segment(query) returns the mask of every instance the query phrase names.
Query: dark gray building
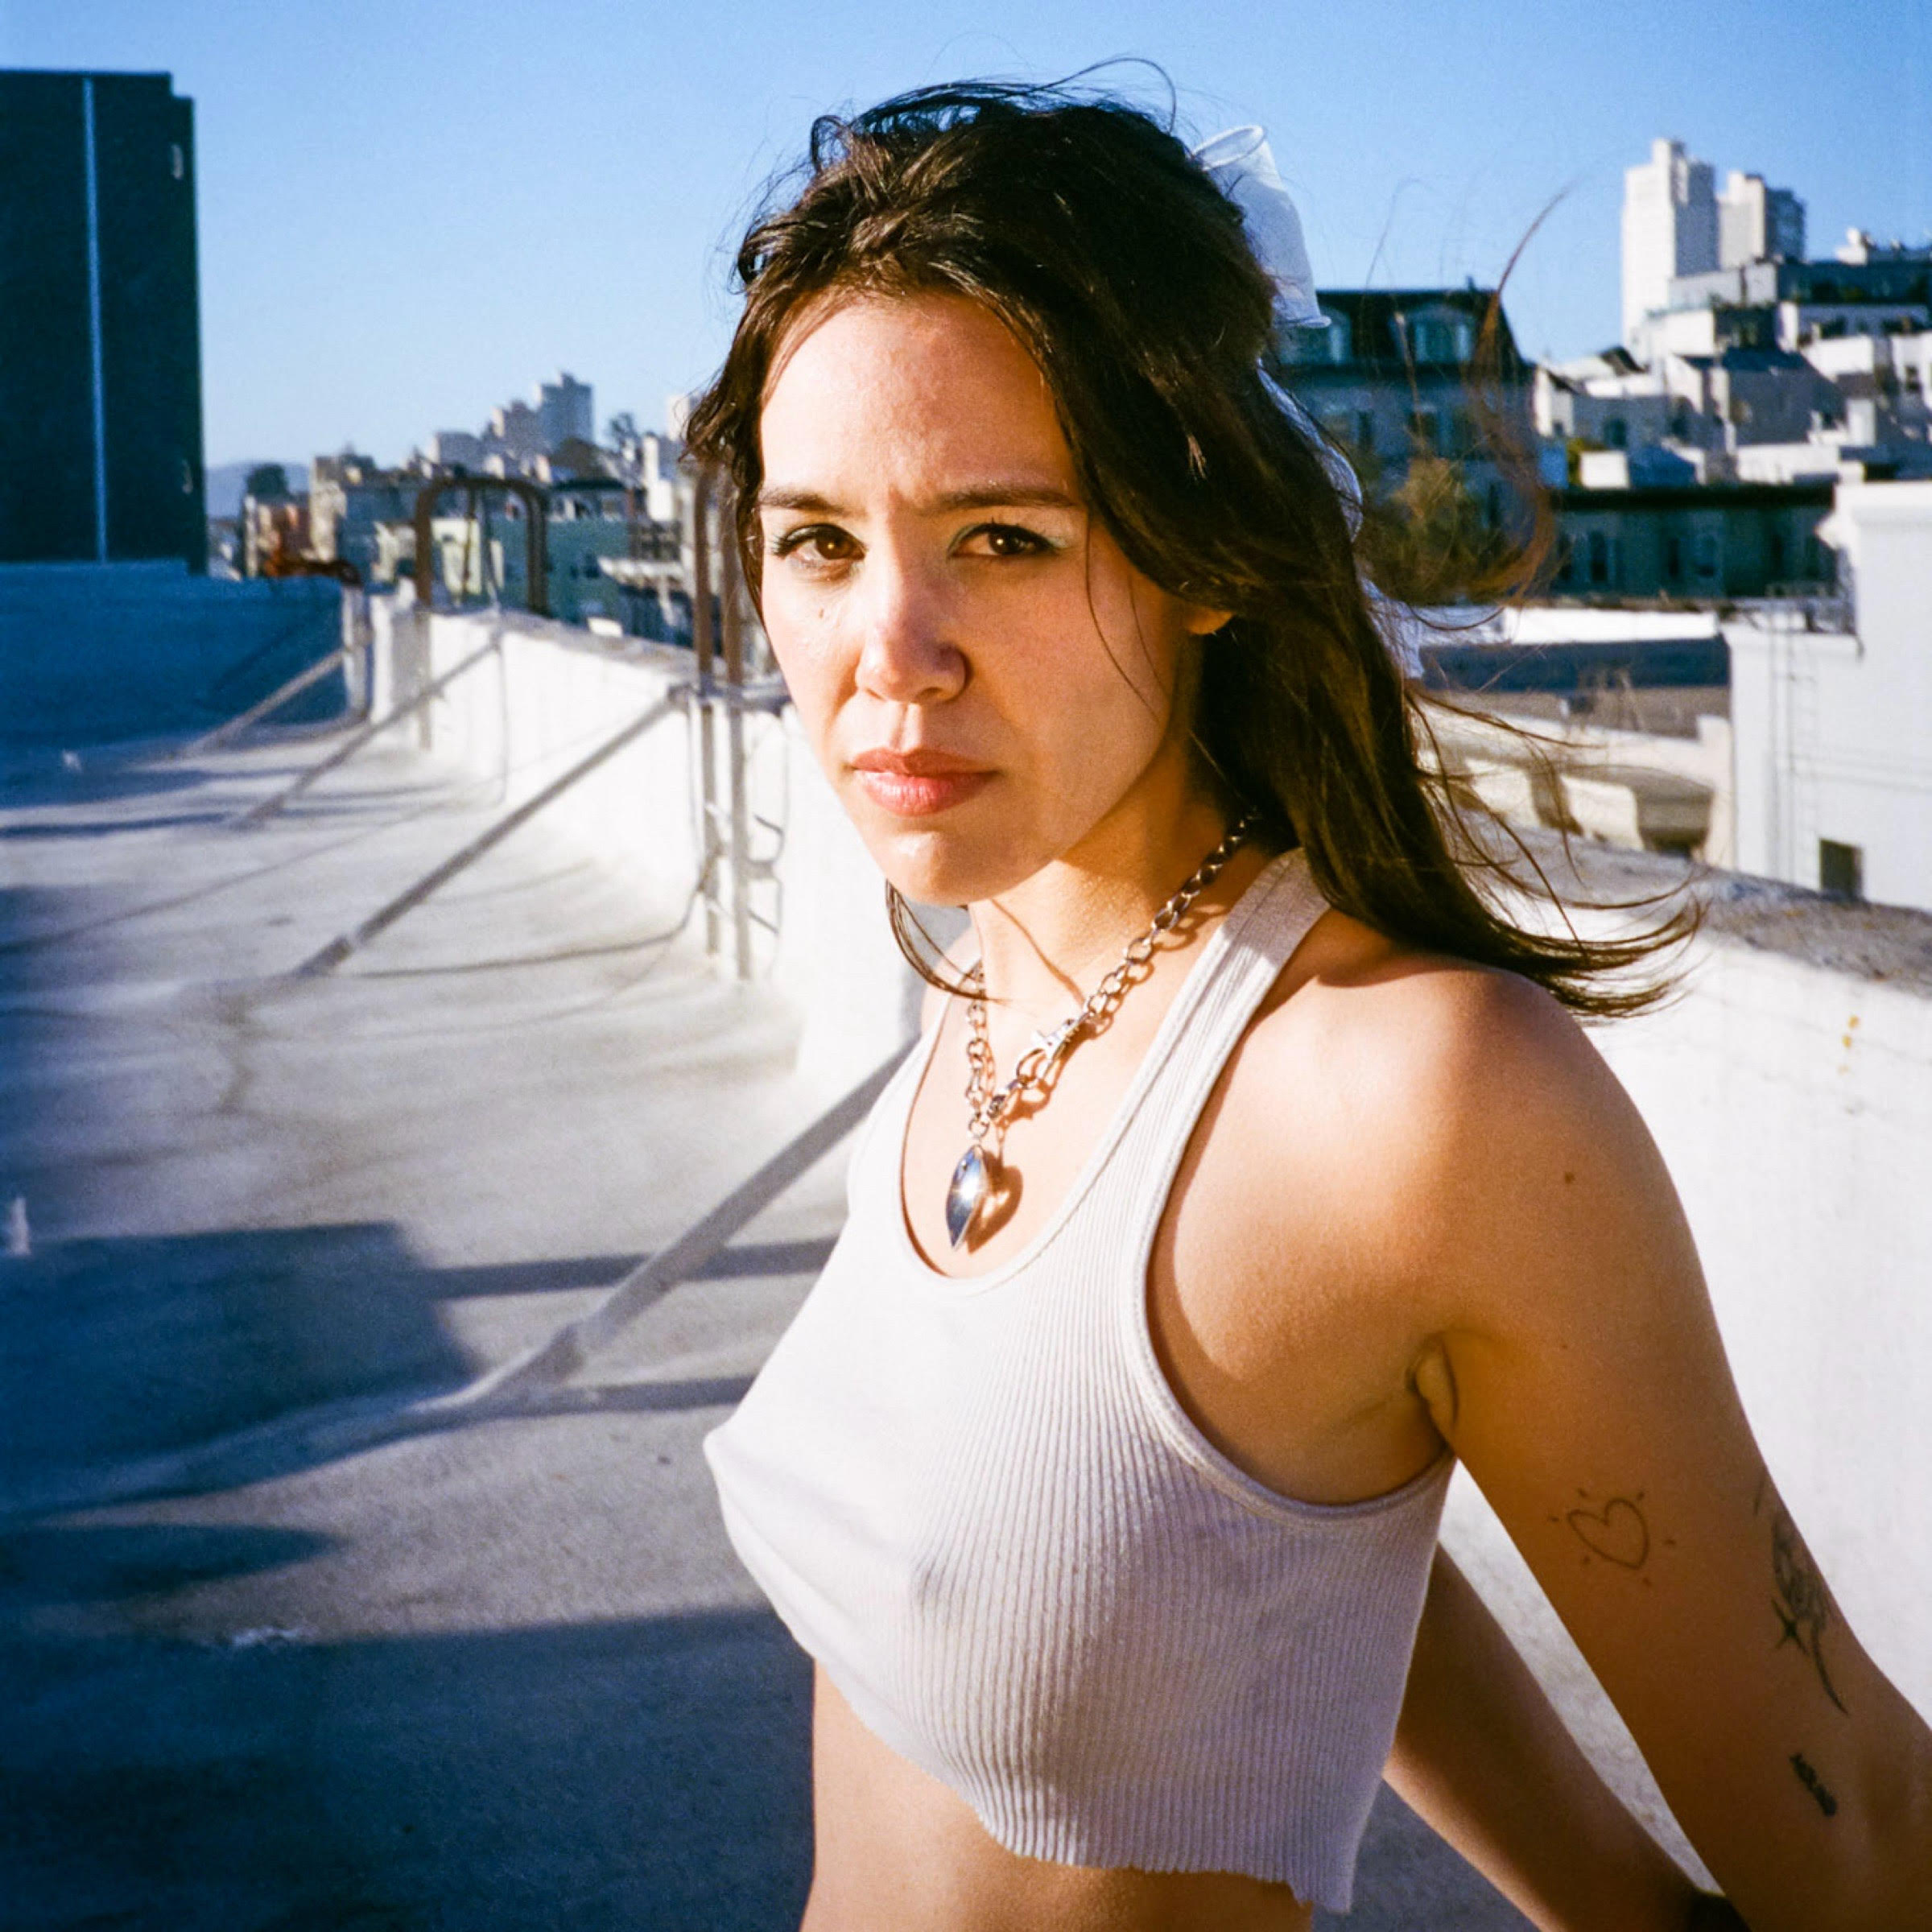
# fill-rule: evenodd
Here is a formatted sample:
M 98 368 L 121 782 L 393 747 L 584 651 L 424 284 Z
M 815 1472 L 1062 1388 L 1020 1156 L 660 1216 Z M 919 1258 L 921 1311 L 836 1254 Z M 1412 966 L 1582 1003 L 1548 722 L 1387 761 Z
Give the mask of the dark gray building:
M 1455 460 L 1492 522 L 1501 521 L 1505 502 L 1521 488 L 1497 458 L 1509 443 L 1534 473 L 1534 438 L 1530 415 L 1530 374 L 1492 291 L 1470 287 L 1407 290 L 1320 290 L 1317 298 L 1329 324 L 1325 329 L 1288 332 L 1278 346 L 1284 378 L 1323 431 L 1373 476 L 1397 481 L 1418 453 Z
M 1676 487 L 1565 488 L 1551 493 L 1559 540 L 1552 591 L 1557 595 L 1613 603 L 1657 597 L 1695 602 L 1826 592 L 1835 586 L 1836 557 L 1817 532 L 1834 505 L 1834 481 L 1817 480 L 1786 484 L 1723 483 Z
M 204 569 L 206 555 L 192 103 L 174 95 L 171 76 L 0 71 L 0 563 L 182 559 L 192 572 Z

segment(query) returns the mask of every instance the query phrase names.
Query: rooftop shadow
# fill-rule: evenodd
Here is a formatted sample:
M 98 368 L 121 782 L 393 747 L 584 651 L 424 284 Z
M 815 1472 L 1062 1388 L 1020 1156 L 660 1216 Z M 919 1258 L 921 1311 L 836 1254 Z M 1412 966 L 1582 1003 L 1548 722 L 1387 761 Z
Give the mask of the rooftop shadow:
M 27 1257 L 0 1260 L 8 1319 L 0 1324 L 0 1493 L 43 1474 L 193 1446 L 287 1413 L 357 1397 L 455 1386 L 471 1368 L 437 1319 L 434 1271 L 424 1269 L 392 1227 L 370 1224 L 49 1242 Z
M 0 1723 L 0 1921 L 14 1932 L 163 1926 L 173 1932 L 770 1932 L 797 1925 L 809 1878 L 808 1666 L 774 1618 L 761 1612 L 714 1612 L 602 1624 L 328 1643 L 258 1641 L 237 1645 L 0 1637 L 0 1672 L 10 1686 Z

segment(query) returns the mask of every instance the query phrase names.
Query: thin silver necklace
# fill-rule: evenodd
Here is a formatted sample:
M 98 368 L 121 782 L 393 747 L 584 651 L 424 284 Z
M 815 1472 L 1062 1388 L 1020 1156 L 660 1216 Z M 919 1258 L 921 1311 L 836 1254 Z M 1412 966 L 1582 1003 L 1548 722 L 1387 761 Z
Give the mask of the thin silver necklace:
M 1245 814 L 1123 950 L 1122 956 L 1079 1009 L 1055 1027 L 1035 1033 L 1005 1084 L 997 1087 L 989 1032 L 983 966 L 976 963 L 964 976 L 969 986 L 967 1097 L 969 1144 L 952 1170 L 944 1207 L 950 1245 L 958 1249 L 1000 1181 L 1000 1156 L 986 1146 L 989 1137 L 1002 1142 L 1008 1117 L 1022 1097 L 1037 1094 L 1042 1103 L 1051 1092 L 1050 1078 L 1057 1063 L 1113 1014 L 1147 966 L 1159 939 L 1175 927 L 1199 896 L 1214 882 L 1252 830 L 1253 818 Z

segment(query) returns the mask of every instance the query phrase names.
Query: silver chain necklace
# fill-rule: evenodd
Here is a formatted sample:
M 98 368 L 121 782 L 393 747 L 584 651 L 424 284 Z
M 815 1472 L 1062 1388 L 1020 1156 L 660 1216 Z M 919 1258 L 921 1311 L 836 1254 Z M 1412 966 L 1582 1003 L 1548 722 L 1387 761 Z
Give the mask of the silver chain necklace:
M 1048 1096 L 1052 1071 L 1071 1049 L 1112 1015 L 1146 968 L 1161 937 L 1173 930 L 1201 894 L 1214 882 L 1252 829 L 1252 818 L 1244 815 L 1155 914 L 1147 927 L 1126 944 L 1121 958 L 1077 1010 L 1053 1029 L 1036 1032 L 1005 1085 L 996 1087 L 994 1060 L 989 1040 L 983 966 L 976 963 L 964 976 L 972 989 L 968 1005 L 967 1083 L 969 1144 L 954 1168 L 946 1195 L 945 1219 L 951 1245 L 959 1247 L 999 1181 L 1000 1158 L 985 1146 L 989 1136 L 1002 1139 L 1008 1117 L 1023 1095 Z

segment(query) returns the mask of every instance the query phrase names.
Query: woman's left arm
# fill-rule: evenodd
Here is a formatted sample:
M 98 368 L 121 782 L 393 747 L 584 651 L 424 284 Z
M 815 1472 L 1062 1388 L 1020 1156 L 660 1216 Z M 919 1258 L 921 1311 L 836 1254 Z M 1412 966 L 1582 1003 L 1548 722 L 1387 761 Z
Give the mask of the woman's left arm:
M 1426 1157 L 1418 1166 L 1425 1270 L 1446 1318 L 1416 1366 L 1415 1383 L 1442 1430 L 1491 1502 L 1628 1724 L 1687 1835 L 1754 1932 L 1893 1932 L 1932 1925 L 1932 1735 L 1858 1645 L 1764 1465 L 1732 1383 L 1686 1224 L 1660 1157 L 1629 1099 L 1575 1026 L 1538 991 L 1501 975 L 1457 975 L 1453 1025 L 1425 1030 L 1450 1045 L 1425 1056 Z

